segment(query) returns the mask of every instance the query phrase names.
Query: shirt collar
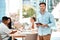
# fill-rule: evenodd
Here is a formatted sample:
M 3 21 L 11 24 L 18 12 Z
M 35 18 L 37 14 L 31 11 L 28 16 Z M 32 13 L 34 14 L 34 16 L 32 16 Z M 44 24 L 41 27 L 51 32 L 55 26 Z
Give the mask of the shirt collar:
M 43 15 L 46 14 L 46 11 L 45 11 Z M 40 11 L 38 12 L 42 15 Z
M 0 23 L 5 26 L 7 26 L 2 22 Z

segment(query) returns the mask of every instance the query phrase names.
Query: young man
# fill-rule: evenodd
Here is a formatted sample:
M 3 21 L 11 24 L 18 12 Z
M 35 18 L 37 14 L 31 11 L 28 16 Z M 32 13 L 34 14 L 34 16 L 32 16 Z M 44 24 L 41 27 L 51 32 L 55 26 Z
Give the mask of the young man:
M 46 8 L 46 3 L 43 2 L 39 4 L 40 8 L 40 11 L 38 12 L 37 19 L 38 22 L 42 24 L 38 24 L 37 26 L 38 28 L 38 32 L 39 40 L 50 40 L 51 32 L 51 27 L 54 27 L 55 25 L 55 23 L 53 15 L 45 10 Z
M 13 32 L 8 28 L 8 24 L 10 23 L 10 19 L 8 17 L 4 16 L 2 19 L 2 22 L 0 24 L 0 32 L 2 39 L 3 40 L 8 40 L 9 38 L 9 34 Z

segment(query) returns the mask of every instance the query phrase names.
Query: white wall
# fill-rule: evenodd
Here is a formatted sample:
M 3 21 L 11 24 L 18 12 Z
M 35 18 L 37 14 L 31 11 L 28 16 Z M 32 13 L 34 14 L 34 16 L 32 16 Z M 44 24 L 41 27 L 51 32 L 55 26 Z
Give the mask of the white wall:
M 9 16 L 11 14 L 17 13 L 19 9 L 20 16 L 20 19 L 22 19 L 22 0 L 6 0 L 6 16 Z

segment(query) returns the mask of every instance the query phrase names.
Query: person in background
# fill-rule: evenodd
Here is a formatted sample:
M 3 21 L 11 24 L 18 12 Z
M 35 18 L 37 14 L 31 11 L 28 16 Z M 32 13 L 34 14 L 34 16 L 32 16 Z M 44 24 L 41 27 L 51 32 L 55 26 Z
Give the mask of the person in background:
M 24 29 L 22 24 L 18 21 L 17 21 L 13 23 L 15 24 L 14 25 L 15 29 L 20 30 L 18 31 L 23 31 L 23 29 Z
M 8 28 L 11 29 L 12 29 L 12 22 L 10 17 L 9 16 L 10 22 L 8 25 Z
M 30 19 L 31 25 L 31 29 L 33 29 L 37 30 L 36 23 L 35 25 L 36 19 L 35 17 L 31 17 Z
M 2 22 L 0 24 L 0 32 L 2 39 L 3 40 L 8 40 L 10 36 L 8 35 L 16 32 L 17 31 L 11 31 L 8 27 L 9 22 L 10 24 L 10 19 L 8 17 L 4 16 L 3 18 L 2 16 Z
M 15 29 L 13 28 L 12 27 L 12 21 L 10 17 L 7 18 L 11 20 L 10 21 L 8 25 L 9 30 L 10 29 Z M 11 38 L 10 36 L 8 40 L 12 40 L 12 36 Z M 16 39 L 14 38 L 14 40 L 18 40 Z
M 38 29 L 38 32 L 39 40 L 50 40 L 51 32 L 51 27 L 55 27 L 55 23 L 54 18 L 52 14 L 46 11 L 46 3 L 42 2 L 40 4 L 39 2 L 40 10 L 39 12 L 38 10 L 37 17 L 37 22 L 41 24 L 39 24 L 37 25 Z

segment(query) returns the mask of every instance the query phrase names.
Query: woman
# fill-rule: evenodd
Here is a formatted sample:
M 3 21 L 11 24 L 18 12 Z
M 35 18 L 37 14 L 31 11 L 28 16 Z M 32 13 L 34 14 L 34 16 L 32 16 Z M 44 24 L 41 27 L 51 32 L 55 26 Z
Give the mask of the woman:
M 12 29 L 12 22 L 10 17 L 7 18 L 10 19 L 10 23 L 8 24 L 8 28 L 11 29 Z M 11 37 L 7 40 L 12 40 L 12 37 Z M 18 39 L 13 39 L 16 40 Z
M 12 29 L 12 22 L 10 17 L 9 20 L 10 18 L 10 23 L 8 24 L 8 28 L 11 29 Z
M 35 17 L 31 17 L 30 19 L 31 25 L 31 29 L 33 29 L 37 30 L 36 23 L 35 25 L 36 18 Z

